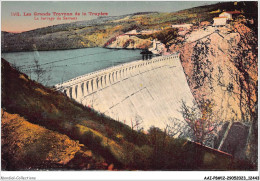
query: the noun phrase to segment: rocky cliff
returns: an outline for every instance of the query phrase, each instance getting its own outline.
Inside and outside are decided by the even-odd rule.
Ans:
[[[141,39],[135,36],[124,35],[118,36],[117,36],[114,41],[113,41],[105,47],[110,48],[119,48],[136,49],[147,49],[151,46],[152,42],[148,39]]]
[[[215,122],[225,122],[227,121],[232,123],[238,121],[250,127],[250,139],[248,143],[248,148],[247,153],[252,160],[257,158],[255,156],[251,157],[257,147],[257,115],[258,69],[257,36],[254,31],[241,22],[236,22],[228,28],[226,27],[215,28],[213,31],[209,32],[209,28],[205,29],[200,29],[189,34],[181,44],[170,47],[171,51],[179,51],[181,55],[182,66],[183,66],[190,88],[197,103],[207,100],[213,105],[213,110]]]

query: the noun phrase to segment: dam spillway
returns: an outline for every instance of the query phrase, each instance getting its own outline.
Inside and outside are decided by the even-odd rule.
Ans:
[[[188,106],[192,106],[194,99],[189,87],[179,58],[179,54],[177,53],[171,55],[156,57],[149,60],[139,60],[123,64],[94,72],[81,76],[75,78],[60,84],[55,85],[56,89],[62,91],[65,95],[86,106],[91,107],[97,111],[103,113],[107,116],[131,126],[138,124],[139,128],[141,127],[147,130],[152,126],[158,127],[163,129],[168,125],[172,125],[178,129],[185,129],[186,124],[180,111],[182,102],[183,100]]]

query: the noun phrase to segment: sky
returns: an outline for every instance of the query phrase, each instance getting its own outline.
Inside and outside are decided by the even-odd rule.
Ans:
[[[198,6],[217,3],[216,1],[160,1],[92,1],[27,1],[1,1],[1,30],[11,32],[21,32],[26,31],[57,24],[68,23],[78,21],[94,19],[99,16],[94,15],[90,15],[89,12],[96,13],[107,13],[108,16],[115,16],[139,12],[157,11],[160,12],[174,12],[180,10]],[[71,18],[76,17],[78,18],[75,20],[63,20],[63,16],[60,16],[62,20],[57,20],[58,16],[54,16],[52,12],[63,13],[72,13]],[[50,13],[50,16],[34,16],[35,11],[37,13]],[[16,16],[13,14],[18,12],[21,16]],[[77,11],[81,15],[74,16]],[[82,16],[82,12],[86,12],[86,15]],[[31,16],[25,16],[25,14],[28,14],[31,13]],[[49,19],[53,16],[53,20]]]

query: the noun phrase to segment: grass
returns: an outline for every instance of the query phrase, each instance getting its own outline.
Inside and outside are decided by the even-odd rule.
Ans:
[[[9,114],[6,111],[2,117],[2,155],[4,160],[7,165],[3,166],[8,170],[14,168],[17,170],[25,170],[29,169],[33,167],[34,169],[39,168],[43,169],[42,164],[48,162],[49,168],[55,167],[56,164],[60,164],[62,165],[67,163],[74,158],[76,152],[77,152],[81,149],[78,142],[73,140],[69,139],[69,137],[56,132],[51,131],[40,126],[33,124],[16,114]]]

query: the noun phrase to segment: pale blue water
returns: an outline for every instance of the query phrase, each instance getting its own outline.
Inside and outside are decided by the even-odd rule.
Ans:
[[[44,51],[24,52],[2,53],[2,57],[19,68],[19,70],[28,75],[31,79],[36,80],[38,76],[35,72],[36,68],[34,60],[38,60],[40,67],[46,71],[40,76],[39,81],[40,82],[45,85],[50,86],[60,83],[81,75],[116,65],[131,61],[138,60],[142,58],[140,52],[141,50],[108,49],[102,48],[86,48],[82,49],[65,50],[49,51]]]

